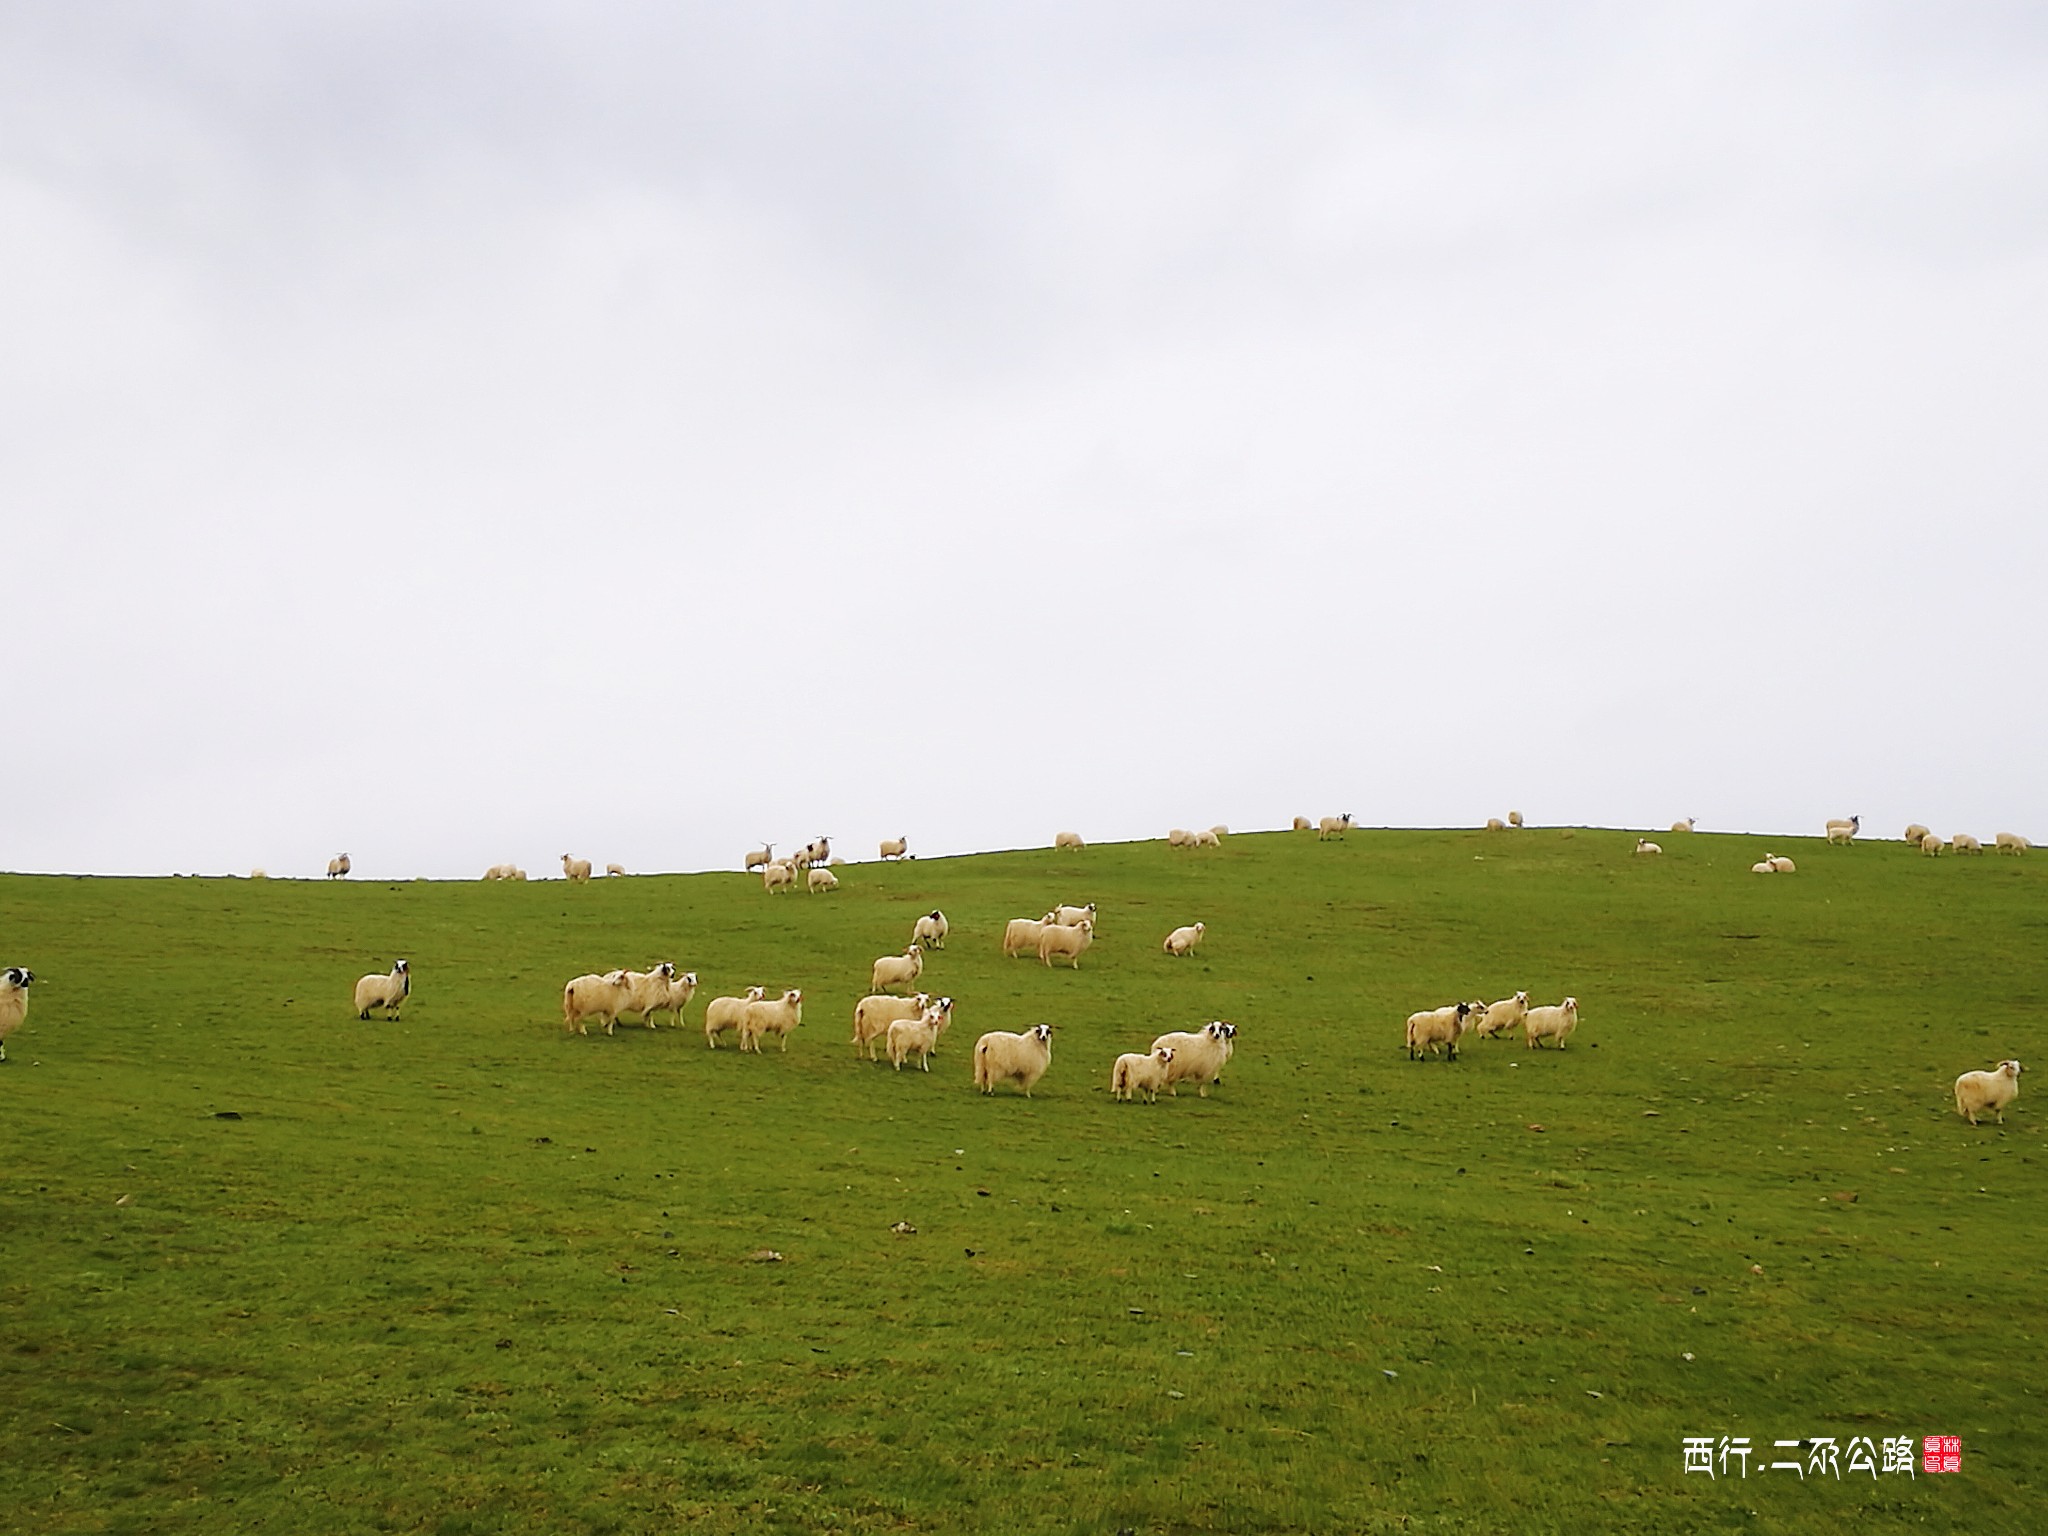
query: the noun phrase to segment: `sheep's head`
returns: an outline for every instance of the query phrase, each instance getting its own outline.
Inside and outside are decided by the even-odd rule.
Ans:
[[[1174,1059],[1175,1051],[1173,1047],[1161,1047],[1154,1053],[1155,1057],[1162,1065],[1169,1064]]]
[[[699,979],[697,972],[691,971],[684,974],[681,978],[682,981],[694,988],[698,983]]]
[[[1043,1044],[1049,1045],[1052,1027],[1049,1023],[1040,1023],[1032,1028],[1029,1032],[1030,1036]]]
[[[1527,1006],[1529,995],[1526,990],[1520,990],[1515,995],[1513,1001],[1518,1005],[1525,1007]]]
[[[804,996],[800,989],[790,989],[784,994],[783,1001],[790,1004],[800,1004]]]
[[[2009,1060],[2001,1062],[1997,1070],[2005,1075],[2016,1080],[2018,1075],[2024,1070],[2021,1064],[2018,1060]]]
[[[22,967],[8,967],[4,973],[6,980],[13,986],[17,988],[25,987],[34,981],[34,972]]]
[[[659,976],[665,979],[673,979],[675,975],[674,963],[665,961],[654,967],[652,974]]]
[[[395,961],[393,968],[394,974],[403,974],[409,972],[409,963],[406,959],[400,958]]]

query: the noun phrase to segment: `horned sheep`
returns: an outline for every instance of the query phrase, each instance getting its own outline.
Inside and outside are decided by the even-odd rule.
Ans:
[[[765,843],[764,848],[746,853],[744,861],[744,871],[750,872],[773,861],[773,843]]]
[[[1991,1071],[1967,1071],[1955,1080],[1954,1093],[1957,1112],[1973,1125],[1978,1124],[1977,1114],[1988,1111],[1995,1115],[1999,1124],[2003,1124],[2002,1111],[2017,1097],[2019,1090],[2018,1078],[2023,1069],[2019,1060],[2005,1060]]]
[[[1111,1081],[1111,1090],[1114,1098],[1129,1103],[1134,1093],[1143,1093],[1148,1102],[1155,1102],[1159,1091],[1167,1086],[1168,1071],[1176,1052],[1170,1047],[1162,1047],[1150,1053],[1128,1053],[1120,1055],[1114,1064]]]
[[[371,973],[359,979],[354,988],[354,1003],[359,1019],[369,1019],[372,1008],[383,1007],[386,1019],[396,1019],[403,1003],[410,994],[409,962],[402,958],[395,961],[390,973]]]
[[[992,1097],[999,1083],[1015,1082],[1027,1098],[1032,1096],[1032,1089],[1049,1067],[1051,1025],[1041,1023],[1021,1033],[991,1032],[980,1037],[974,1049],[973,1082],[977,1090]]]

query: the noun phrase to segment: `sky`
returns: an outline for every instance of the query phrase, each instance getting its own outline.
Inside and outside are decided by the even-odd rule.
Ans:
[[[1532,823],[1809,833],[1853,812],[1869,830],[2048,834],[2041,616],[2048,532],[2048,11],[2027,4],[877,4],[124,3],[0,7],[0,664],[16,723],[0,768],[0,869],[317,875],[342,850],[362,877],[472,877],[502,859],[556,874],[563,851],[639,871],[736,867],[746,848],[828,834],[853,858],[900,834],[924,856],[1351,813],[1364,825],[1472,826],[1516,808]]]

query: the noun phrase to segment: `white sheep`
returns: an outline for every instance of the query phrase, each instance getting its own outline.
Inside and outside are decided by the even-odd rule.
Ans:
[[[761,849],[747,853],[744,860],[744,871],[750,872],[773,861],[773,842],[768,842]]]
[[[1419,1059],[1425,1050],[1432,1055],[1437,1054],[1439,1045],[1447,1048],[1446,1060],[1456,1061],[1458,1042],[1473,1026],[1474,1014],[1484,1010],[1484,1004],[1460,1001],[1434,1010],[1419,1011],[1407,1017],[1405,1034],[1408,1059]]]
[[[2019,834],[2007,832],[1995,833],[1994,845],[1999,852],[2023,855],[2031,846],[2030,840]]]
[[[1766,855],[1774,873],[1794,873],[1798,870],[1795,861],[1786,856]]]
[[[1055,956],[1066,957],[1072,969],[1078,969],[1079,958],[1092,944],[1093,920],[1084,919],[1075,925],[1047,924],[1041,929],[1038,947],[1038,955],[1047,968],[1051,968]]]
[[[1485,824],[1485,830],[1492,831],[1502,831],[1507,829],[1507,823],[1499,817],[1489,817]]]
[[[870,993],[879,993],[888,988],[911,986],[919,979],[924,966],[924,950],[913,941],[901,956],[886,956],[878,958],[873,964],[870,988]]]
[[[830,839],[822,835],[804,849],[804,854],[808,863],[824,864],[830,862]]]
[[[1196,1082],[1199,1096],[1206,1098],[1208,1085],[1219,1084],[1222,1072],[1234,1053],[1235,1024],[1219,1020],[1210,1022],[1197,1032],[1168,1032],[1156,1038],[1150,1046],[1153,1052],[1168,1048],[1174,1053],[1166,1074],[1166,1089],[1176,1097],[1178,1085],[1184,1081]]]
[[[1981,856],[1983,852],[1982,843],[1973,835],[1962,832],[1953,835],[1950,841],[1950,850],[1956,854],[1974,853]]]
[[[1920,847],[1923,855],[1930,857],[1938,857],[1944,846],[1943,840],[1936,834],[1930,832],[1921,841]]]
[[[879,854],[881,859],[901,858],[907,852],[907,836],[891,840],[882,840],[879,844]]]
[[[372,1008],[383,1007],[386,1019],[396,1019],[410,989],[409,963],[403,958],[396,960],[390,973],[371,973],[359,979],[354,988],[354,1003],[359,1019],[369,1019]]]
[[[1174,828],[1169,831],[1166,844],[1170,847],[1183,847],[1192,846],[1192,835],[1189,831],[1179,828]]]
[[[268,878],[266,869],[259,867],[253,867],[250,872],[249,878],[253,880],[262,880]]]
[[[1220,847],[1220,835],[1213,830],[1196,831],[1190,835],[1188,846],[1195,847]]]
[[[1860,816],[1853,816],[1845,820],[1839,819],[1830,819],[1826,825],[1827,839],[1828,843],[1846,845],[1852,842],[1860,830]]]
[[[1521,1024],[1528,1010],[1528,991],[1517,991],[1512,997],[1487,1004],[1474,1026],[1474,1032],[1481,1038],[1497,1037]]]
[[[1931,829],[1924,825],[1915,822],[1908,825],[1903,835],[1903,840],[1908,844],[1917,848],[1921,842],[1929,833]]]
[[[1989,1111],[1994,1113],[1999,1124],[2003,1124],[2003,1109],[2017,1097],[2019,1090],[2018,1078],[2023,1069],[2019,1060],[2005,1060],[1992,1071],[1969,1071],[1959,1076],[1955,1081],[1954,1094],[1957,1112],[1976,1126],[1978,1113]]]
[[[1318,840],[1341,839],[1351,826],[1353,818],[1349,812],[1339,817],[1323,817],[1318,824]]]
[[[1014,1081],[1028,1098],[1049,1066],[1051,1025],[1041,1023],[1022,1033],[990,1032],[979,1038],[973,1052],[973,1083],[979,1091],[992,1096],[1000,1082]]]
[[[1694,832],[1696,823],[1695,818],[1689,818],[1683,821],[1672,824],[1670,830],[1673,834]]]
[[[939,1008],[929,1008],[913,1019],[899,1019],[891,1022],[888,1028],[886,1042],[889,1056],[896,1071],[901,1071],[904,1060],[913,1052],[917,1054],[920,1068],[929,1073],[929,1059],[937,1044],[944,1027],[944,1018]]]
[[[1049,912],[1041,919],[1017,918],[1009,920],[1006,926],[1002,949],[1005,957],[1013,957],[1026,953],[1036,953],[1040,936],[1044,928],[1053,922],[1054,914]]]
[[[717,1036],[725,1031],[739,1029],[747,1005],[765,998],[765,986],[748,987],[743,997],[723,996],[713,999],[707,1006],[704,1029],[708,1048],[716,1049]]]
[[[573,979],[565,985],[563,995],[564,1029],[572,1028],[580,1035],[588,1035],[588,1021],[595,1019],[602,1022],[608,1035],[614,1033],[618,1011],[630,1004],[632,993],[623,970],[613,970],[602,975],[588,974]]]
[[[647,972],[624,970],[620,974],[627,988],[627,997],[617,1011],[621,1013],[632,1012],[640,1013],[647,1028],[657,1028],[654,1014],[667,1007],[670,985],[676,974],[673,962],[663,961]]]
[[[1170,956],[1181,957],[1191,953],[1201,942],[1206,932],[1205,923],[1198,922],[1192,925],[1178,927],[1167,935],[1163,944],[1163,951]]]
[[[1168,1071],[1176,1053],[1172,1047],[1162,1047],[1150,1053],[1125,1053],[1117,1058],[1113,1068],[1111,1086],[1113,1096],[1120,1101],[1129,1102],[1134,1094],[1142,1091],[1148,1102],[1155,1102],[1159,1091],[1168,1086]]]
[[[1507,819],[1510,827],[1518,829],[1524,827],[1524,820],[1521,812],[1512,809],[1508,814]]]
[[[35,978],[33,972],[25,967],[11,966],[0,972],[0,1061],[6,1060],[5,1041],[26,1020],[29,1004],[29,988]]]
[[[574,883],[585,883],[591,878],[592,866],[588,859],[574,859],[566,853],[560,856],[566,878]]]
[[[1314,824],[1305,816],[1295,815],[1292,820],[1292,830],[1299,831],[1314,830]]]
[[[1765,858],[1753,864],[1750,868],[1750,872],[1762,874],[1774,874],[1779,872],[1774,857],[1767,855]]]
[[[487,881],[508,881],[520,877],[515,865],[511,863],[493,864],[485,873],[483,879]]]
[[[672,1012],[672,1024],[677,1027],[681,1026],[683,1010],[693,997],[698,985],[698,974],[692,971],[671,978],[668,983],[665,996],[646,1011],[645,1018],[650,1028],[655,1025],[655,1017],[660,1011]]]
[[[855,1006],[851,1041],[856,1055],[874,1059],[875,1043],[885,1037],[890,1024],[900,1019],[916,1018],[933,1004],[929,994],[920,992],[908,998],[878,993],[863,998]]]
[[[606,874],[608,878],[626,876],[627,872],[623,866],[616,863],[607,863],[606,868]]]
[[[1073,926],[1084,920],[1094,923],[1097,919],[1097,905],[1091,901],[1085,908],[1062,904],[1053,910],[1052,920],[1059,924]]]
[[[349,875],[351,868],[350,856],[346,853],[342,853],[329,862],[326,872],[327,878],[341,878]]]
[[[780,861],[772,861],[761,868],[764,891],[771,894],[780,889],[795,887],[796,870],[792,863]]]
[[[1662,854],[1663,850],[1659,844],[1643,838],[1638,838],[1633,853],[1639,856],[1653,856]]]
[[[933,909],[930,913],[920,916],[915,922],[913,932],[913,942],[922,945],[926,950],[944,948],[950,925],[942,909]]]
[[[748,1001],[742,1011],[738,1026],[739,1047],[742,1052],[760,1053],[759,1039],[765,1033],[776,1033],[780,1038],[782,1052],[786,1053],[788,1034],[801,1024],[802,993],[800,989],[789,989],[779,999],[771,1001],[759,999]]]
[[[1578,1007],[1575,997],[1567,996],[1561,1004],[1530,1009],[1525,1019],[1525,1043],[1528,1048],[1540,1048],[1539,1042],[1546,1038],[1555,1038],[1560,1050],[1564,1048],[1565,1041],[1576,1027]]]
[[[1212,836],[1219,840],[1230,835],[1228,826],[1224,824],[1217,824],[1208,829]]]
[[[839,881],[830,868],[814,867],[807,871],[807,888],[809,893],[828,892],[838,889]]]
[[[1071,831],[1061,831],[1056,834],[1053,845],[1056,850],[1080,850],[1085,847],[1085,843],[1079,834]]]

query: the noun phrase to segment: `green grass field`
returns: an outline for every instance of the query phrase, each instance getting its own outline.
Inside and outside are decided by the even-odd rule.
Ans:
[[[1623,832],[1242,835],[1195,854],[1151,843],[844,868],[837,895],[768,897],[740,874],[516,885],[0,878],[0,960],[39,972],[31,1014],[0,1069],[5,1529],[62,1532],[1215,1531],[2039,1531],[2048,1445],[2041,1295],[2048,1166],[2030,1079],[2003,1126],[1968,1127],[1949,1102],[1957,1072],[2039,1054],[2048,861],[1924,859],[1893,845],[1769,839],[1801,873],[1751,877],[1763,838],[1665,835],[1662,861],[1631,860]],[[848,1027],[869,970],[935,904],[953,924],[923,983],[959,1001],[931,1075],[855,1062]],[[1581,1027],[1563,1053],[1469,1040],[1458,1064],[1405,1060],[1401,1023],[1411,1009],[1515,990],[1581,999]],[[704,978],[684,1029],[565,1037],[558,998],[569,975],[667,958]],[[1113,1056],[1217,1016],[1240,1024],[1236,1062],[1212,1096],[1120,1106],[1106,1092]],[[1959,1475],[1763,1473],[1776,1439],[1960,1435]],[[805,1021],[782,1056],[704,1049],[704,1001],[753,983],[806,990]],[[1099,940],[1076,974],[998,956],[1001,921],[1062,901],[1100,903]],[[1035,1098],[976,1096],[967,1079],[977,1034],[1054,1022],[1055,1059]],[[355,1021],[354,979],[408,956],[417,990],[400,1023]],[[1756,1446],[1747,1479],[1683,1473],[1684,1437],[1730,1435]],[[1201,918],[1208,939],[1188,961],[1159,952],[1166,930]]]

